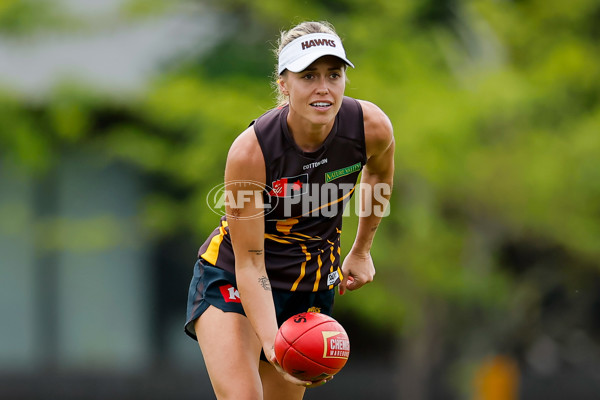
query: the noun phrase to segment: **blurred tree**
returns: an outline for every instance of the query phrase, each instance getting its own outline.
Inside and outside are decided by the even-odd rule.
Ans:
[[[33,33],[43,31],[47,29],[58,30],[70,29],[76,26],[81,27],[76,21],[76,19],[70,17],[63,6],[52,0],[3,0],[0,4],[0,34],[4,36],[15,37],[25,37]]]

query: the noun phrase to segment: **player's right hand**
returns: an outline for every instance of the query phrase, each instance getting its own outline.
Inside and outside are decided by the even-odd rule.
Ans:
[[[296,385],[307,387],[314,387],[319,386],[333,379],[333,375],[322,380],[314,382],[312,381],[306,381],[299,379],[288,373],[283,369],[277,360],[273,346],[268,350],[264,349],[265,355],[268,360],[287,381],[292,383]]]

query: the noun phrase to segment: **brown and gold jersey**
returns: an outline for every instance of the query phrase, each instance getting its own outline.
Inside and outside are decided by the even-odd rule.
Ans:
[[[273,288],[293,291],[317,291],[331,288],[339,283],[341,278],[340,261],[340,237],[344,209],[355,190],[358,175],[366,162],[366,155],[362,109],[358,101],[349,97],[345,97],[332,129],[322,146],[315,152],[304,152],[295,144],[287,125],[288,106],[270,110],[253,122],[255,131],[264,157],[266,168],[266,189],[263,194],[265,229],[265,265]],[[230,272],[235,273],[235,260],[228,230],[227,217],[223,216],[219,225],[200,248],[199,256],[214,265]]]

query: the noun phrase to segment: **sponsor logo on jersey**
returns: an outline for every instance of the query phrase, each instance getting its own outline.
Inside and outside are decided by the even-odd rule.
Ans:
[[[338,280],[339,276],[339,272],[337,270],[332,272],[327,276],[327,285],[333,285]]]
[[[335,358],[346,359],[349,357],[350,345],[349,340],[345,333],[336,331],[322,331],[324,342],[324,349],[323,358]]]
[[[228,284],[219,287],[221,293],[225,301],[225,302],[232,303],[241,303],[240,295],[238,290],[230,284]]]
[[[334,171],[326,172],[325,175],[325,180],[326,182],[330,182],[334,180],[339,178],[361,170],[362,164],[359,162],[350,166],[339,169]]]
[[[319,166],[327,163],[329,159],[325,158],[324,159],[307,164],[303,165],[303,170],[306,170],[318,167]]]
[[[308,189],[308,174],[297,175],[299,176],[289,177],[284,177],[272,182],[272,188],[268,195],[276,197],[294,197],[306,193]]]

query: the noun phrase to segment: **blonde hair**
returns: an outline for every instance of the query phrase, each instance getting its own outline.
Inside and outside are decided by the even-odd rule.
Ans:
[[[339,37],[335,31],[334,27],[328,21],[305,21],[295,26],[287,31],[282,31],[275,50],[274,51],[278,61],[281,50],[288,44],[300,37],[308,34],[319,33],[325,33],[332,34]],[[287,104],[287,98],[281,91],[279,85],[280,74],[278,72],[278,65],[276,62],[273,83],[277,99],[277,105],[280,106]],[[284,71],[282,75],[286,72]]]

